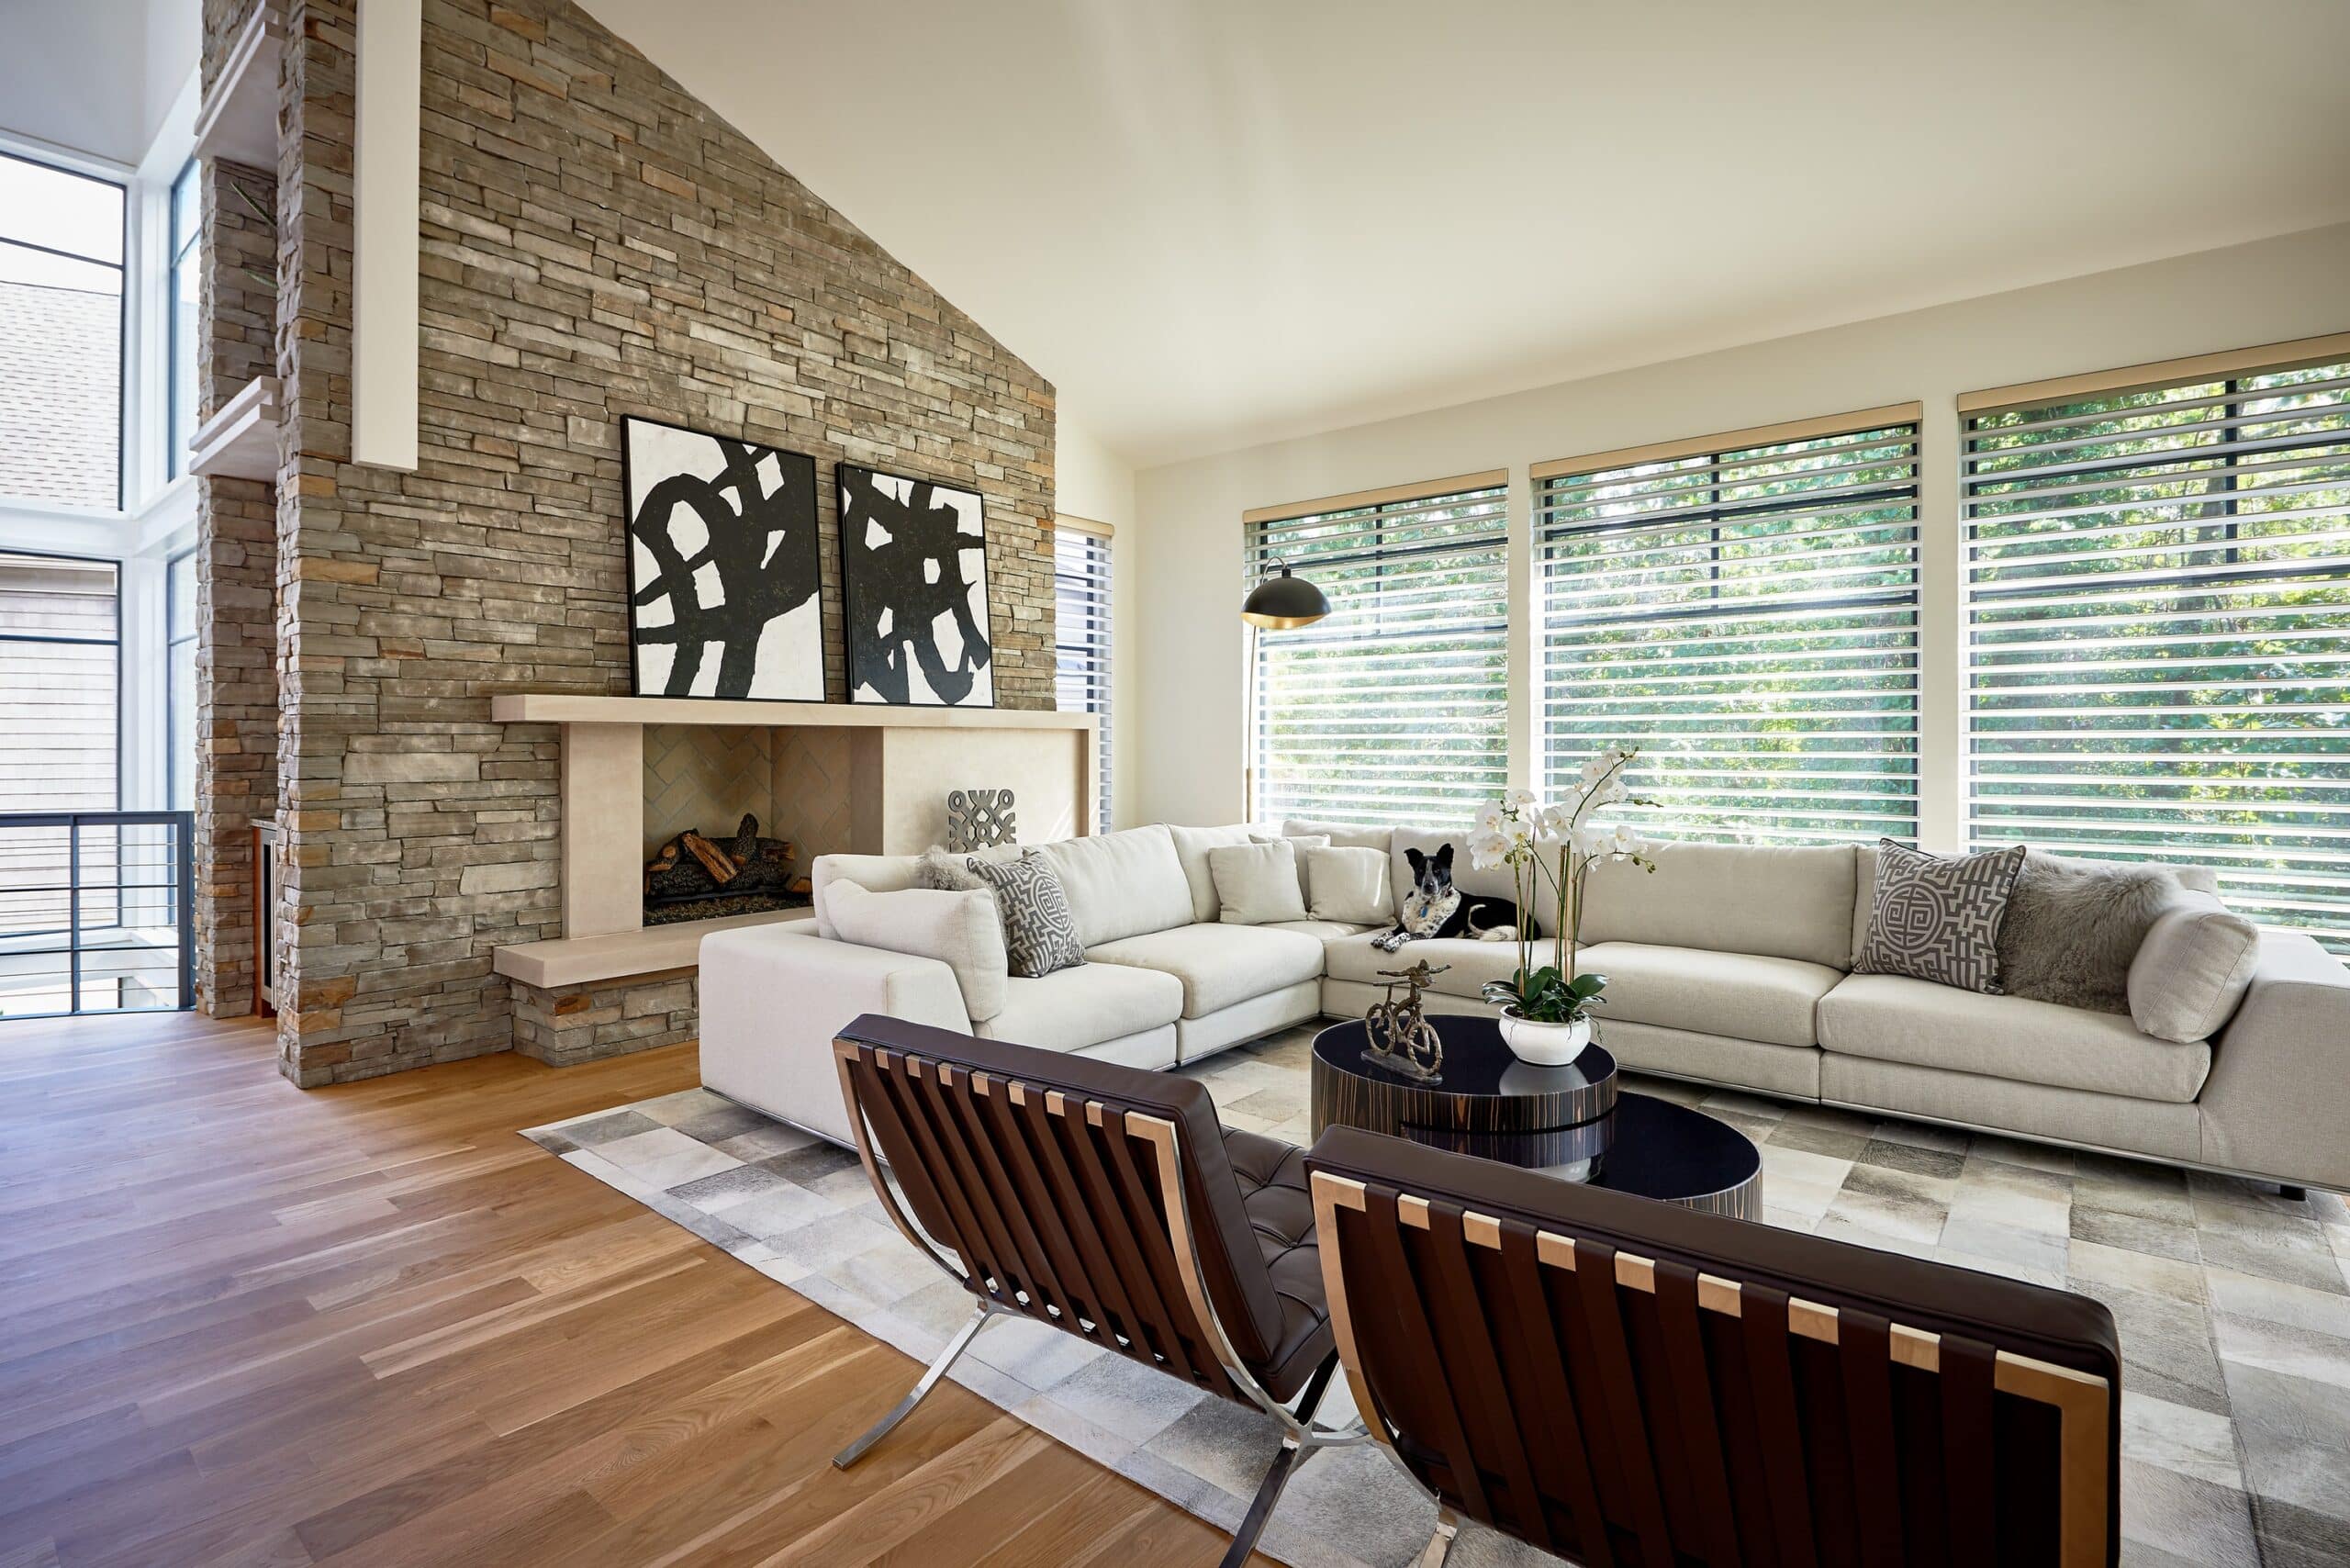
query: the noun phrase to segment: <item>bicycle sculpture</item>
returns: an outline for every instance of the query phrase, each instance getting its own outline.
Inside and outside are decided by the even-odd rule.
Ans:
[[[1425,958],[1400,971],[1377,971],[1388,982],[1385,1000],[1372,1006],[1364,1016],[1371,1059],[1375,1063],[1404,1077],[1427,1084],[1439,1081],[1444,1050],[1438,1036],[1423,1014],[1422,994],[1432,983],[1435,976],[1450,969],[1449,965],[1432,969]],[[1406,993],[1399,1002],[1396,994],[1399,989]]]

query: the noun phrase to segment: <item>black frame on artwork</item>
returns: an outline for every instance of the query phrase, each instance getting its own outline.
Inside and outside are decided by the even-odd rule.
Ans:
[[[815,599],[819,619],[817,651],[820,694],[815,700],[751,696],[693,698],[688,700],[755,701],[806,705],[809,701],[830,702],[829,682],[822,668],[822,540],[819,464],[812,455],[767,442],[746,434],[729,434],[643,415],[623,414],[619,417],[620,446],[622,469],[621,500],[623,556],[629,589],[623,606],[626,627],[626,663],[632,697],[669,698],[673,693],[641,690],[635,619],[637,596],[642,588],[635,565],[634,533],[635,506],[628,427],[632,422],[666,429],[710,440],[737,442],[806,465],[809,476],[811,513],[814,534],[817,574]]]
[[[990,530],[984,492],[974,487],[926,476],[904,474],[842,461],[834,464],[835,537],[841,562],[843,601],[842,633],[845,700],[852,705],[980,710],[999,707],[998,651],[994,643]],[[857,580],[845,522],[845,476],[851,472],[970,495],[980,500],[980,586],[983,625],[989,656],[987,701],[859,701],[856,643]]]

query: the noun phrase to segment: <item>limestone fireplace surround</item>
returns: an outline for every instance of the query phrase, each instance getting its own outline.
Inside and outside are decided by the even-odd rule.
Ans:
[[[493,967],[512,983],[517,1049],[561,1064],[690,1038],[695,1021],[694,971],[700,937],[714,929],[793,919],[796,910],[643,926],[642,886],[651,811],[663,810],[645,768],[648,728],[673,745],[680,728],[769,731],[764,753],[771,767],[767,793],[726,809],[759,812],[769,831],[796,841],[801,871],[821,852],[909,854],[944,840],[947,792],[967,788],[1013,790],[1022,841],[1040,842],[1094,832],[1097,720],[1090,714],[1048,711],[960,709],[516,693],[492,699],[494,721],[559,725],[563,937],[498,948]]]

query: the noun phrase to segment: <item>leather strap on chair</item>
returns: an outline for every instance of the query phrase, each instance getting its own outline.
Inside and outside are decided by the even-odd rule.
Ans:
[[[1528,1370],[1535,1406],[1541,1411],[1550,1440],[1535,1442],[1535,1466],[1547,1494],[1564,1496],[1574,1529],[1574,1554],[1590,1568],[1614,1568],[1615,1559],[1593,1473],[1591,1450],[1582,1428],[1558,1339],[1550,1334],[1533,1332],[1530,1326],[1549,1324],[1553,1318],[1532,1228],[1512,1222],[1501,1226],[1503,1268],[1512,1310],[1505,1315],[1524,1349],[1518,1362]]]
[[[1591,1346],[1598,1383],[1606,1403],[1610,1442],[1605,1450],[1615,1457],[1616,1494],[1607,1511],[1611,1517],[1629,1519],[1640,1541],[1643,1562],[1668,1565],[1674,1557],[1656,1472],[1654,1451],[1634,1379],[1616,1276],[1615,1249],[1604,1243],[1576,1243],[1574,1291]]]
[[[1373,1223],[1370,1231],[1373,1265],[1395,1285],[1390,1297],[1399,1330],[1398,1346],[1404,1348],[1404,1373],[1417,1388],[1433,1393],[1437,1427],[1431,1436],[1462,1497],[1479,1518],[1493,1518],[1475,1452],[1472,1449],[1452,1387],[1436,1349],[1438,1334],[1428,1316],[1416,1270],[1405,1255],[1393,1193],[1371,1194]]]
[[[1898,1440],[1894,1420],[1888,1319],[1857,1308],[1841,1312],[1839,1350],[1844,1394],[1844,1411],[1855,1484],[1853,1496],[1863,1568],[1901,1568],[1904,1553],[1897,1455]]]
[[[1990,1562],[1998,1558],[1994,1459],[1997,1450],[1993,1416],[1994,1353],[1989,1345],[1964,1336],[1943,1335],[1940,1345],[1943,1448],[1949,1497],[1966,1500],[1966,1506],[1954,1506],[1949,1522],[1953,1560],[1954,1563]]]
[[[1786,1294],[1770,1287],[1751,1285],[1741,1290],[1741,1324],[1765,1473],[1768,1478],[1773,1532],[1783,1568],[1815,1568],[1817,1559],[1804,1455],[1805,1441],[1795,1395]]]
[[[1428,1210],[1427,1266],[1421,1288],[1434,1290],[1443,1303],[1444,1329],[1436,1343],[1449,1374],[1445,1383],[1464,1420],[1507,1427],[1512,1439],[1522,1438],[1523,1430],[1510,1386],[1496,1360],[1496,1348],[1491,1337],[1460,1330],[1483,1317],[1478,1289],[1472,1279],[1459,1205],[1433,1203]],[[1478,1445],[1484,1451],[1496,1454],[1511,1506],[1505,1512],[1524,1537],[1547,1544],[1551,1535],[1522,1439]]]
[[[1735,1509],[1730,1495],[1699,1311],[1696,1271],[1678,1262],[1660,1261],[1655,1268],[1656,1296],[1665,1343],[1666,1362],[1681,1430],[1680,1457],[1695,1491],[1703,1561],[1714,1568],[1732,1568],[1740,1561],[1734,1530]]]

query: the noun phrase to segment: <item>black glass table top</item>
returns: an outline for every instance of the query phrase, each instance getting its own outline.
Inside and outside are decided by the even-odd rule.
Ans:
[[[1538,1139],[1520,1144],[1497,1137],[1491,1149],[1505,1161],[1617,1192],[1759,1219],[1761,1156],[1755,1144],[1734,1127],[1700,1111],[1648,1094],[1619,1089],[1614,1098],[1606,1152],[1585,1176],[1583,1165],[1552,1168],[1515,1151],[1521,1147],[1541,1147]],[[1554,1101],[1616,1071],[1613,1059],[1596,1043],[1568,1068],[1545,1068],[1519,1062],[1502,1041],[1494,1020],[1473,1015],[1431,1016],[1445,1050],[1440,1082],[1416,1086],[1369,1058],[1367,1033],[1360,1021],[1333,1025],[1317,1034],[1313,1048],[1316,1068],[1431,1097],[1449,1096],[1475,1102]]]
[[[1739,1130],[1697,1110],[1628,1090],[1617,1094],[1614,1137],[1606,1155],[1587,1184],[1617,1192],[1677,1203],[1735,1193],[1756,1179],[1762,1167],[1759,1148]]]
[[[1613,1059],[1596,1045],[1568,1067],[1545,1067],[1521,1062],[1506,1048],[1493,1019],[1469,1015],[1428,1015],[1445,1050],[1439,1081],[1422,1085],[1398,1076],[1371,1058],[1368,1031],[1360,1020],[1333,1025],[1318,1032],[1312,1049],[1327,1066],[1350,1074],[1390,1083],[1411,1083],[1431,1093],[1477,1098],[1566,1093],[1586,1087],[1614,1070]]]

